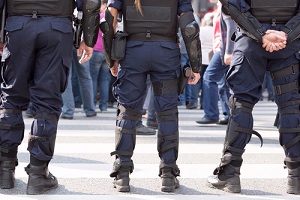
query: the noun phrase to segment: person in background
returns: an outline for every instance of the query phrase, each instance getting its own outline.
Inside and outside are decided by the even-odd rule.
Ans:
[[[79,87],[80,97],[82,97],[83,107],[86,117],[93,117],[97,116],[97,112],[95,110],[94,100],[94,96],[92,90],[92,81],[90,73],[89,67],[86,63],[80,64],[79,61],[80,58],[77,55],[75,47],[73,50],[73,55],[72,64],[70,67],[70,73],[67,86],[65,90],[62,94],[63,105],[62,109],[62,113],[60,117],[63,119],[69,119],[69,120],[73,119],[75,110],[75,103],[73,89],[73,85],[72,78],[74,78],[74,73]]]
[[[228,100],[230,96],[229,89],[225,81],[225,76],[228,70],[234,45],[233,41],[231,41],[231,37],[235,31],[236,27],[230,16],[224,14],[221,10],[221,4],[222,3],[218,2],[218,7],[215,13],[214,20],[214,54],[204,74],[203,79],[203,93],[204,115],[201,119],[196,121],[196,123],[201,124],[213,124],[217,123],[226,125],[230,114],[228,104]],[[219,99],[222,109],[223,118],[219,119],[219,110],[218,103]]]
[[[99,30],[98,38],[94,49],[93,55],[92,57],[88,64],[89,64],[90,72],[92,80],[93,85],[94,103],[96,107],[97,99],[97,95],[99,91],[99,108],[101,112],[107,111],[108,105],[109,91],[110,77],[111,77],[109,68],[108,67],[105,59],[103,43],[102,42],[102,33],[100,29]],[[104,10],[106,9],[107,5],[107,0],[102,0],[101,2],[100,17],[100,21],[104,16]]]

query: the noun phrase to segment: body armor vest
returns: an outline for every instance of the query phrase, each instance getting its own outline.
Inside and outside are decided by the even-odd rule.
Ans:
[[[123,7],[124,27],[124,31],[129,35],[128,40],[151,41],[177,41],[178,24],[177,20],[177,16],[178,0],[141,0],[142,14],[138,11],[134,4],[134,0],[127,0],[123,2]]]
[[[8,15],[13,16],[13,15],[38,16],[52,16],[65,17],[69,17],[73,15],[75,4],[74,0],[7,0],[7,9]]]
[[[250,6],[252,15],[256,17],[260,23],[285,23],[287,22],[296,14],[300,0],[246,0],[246,1]]]

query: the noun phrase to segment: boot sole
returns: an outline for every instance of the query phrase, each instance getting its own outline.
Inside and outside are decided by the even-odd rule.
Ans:
[[[118,192],[130,192],[130,186],[122,186],[114,185],[114,188],[116,188]]]
[[[37,186],[28,186],[27,189],[27,194],[30,195],[35,195],[42,194],[50,190],[55,189],[59,186],[57,185],[51,187]]]
[[[0,180],[0,188],[3,189],[10,189],[14,188],[14,180],[8,179],[10,180]]]
[[[176,188],[177,189],[181,186],[178,184],[176,184],[172,186],[162,186],[161,189],[162,192],[174,192]]]
[[[207,185],[212,188],[221,190],[232,193],[240,193],[241,191],[241,187],[238,185],[228,185],[220,186],[216,186],[208,182],[208,184]]]
[[[293,187],[289,186],[287,190],[287,193],[290,194],[298,194],[296,195],[300,194],[300,187]]]

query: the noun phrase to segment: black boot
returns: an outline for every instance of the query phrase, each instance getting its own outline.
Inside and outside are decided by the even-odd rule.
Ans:
[[[233,157],[230,153],[226,153],[223,157],[221,163],[220,167],[219,167],[214,171],[213,176],[209,176],[207,180],[209,186],[218,189],[233,193],[240,193],[241,191],[240,176],[240,167],[242,163],[242,158],[238,158],[237,160],[233,160],[232,161]]]
[[[176,189],[180,187],[180,185],[179,181],[176,177],[180,175],[180,171],[177,165],[175,164],[167,165],[169,164],[163,164],[163,162],[160,166],[160,171],[159,176],[160,176],[162,180],[162,184],[161,191],[164,192],[174,192],[175,190]]]
[[[2,157],[0,159],[0,188],[3,189],[9,189],[14,188],[15,178],[15,168],[18,164],[17,159],[14,159]]]
[[[126,167],[122,167],[118,172],[118,173],[113,182],[114,188],[116,188],[118,192],[129,192],[130,190],[130,186],[129,184],[130,180],[129,176],[130,172],[130,168]]]
[[[300,194],[300,162],[286,162],[286,164],[288,168],[288,178],[287,193],[292,194]]]
[[[43,193],[47,191],[58,187],[58,182],[56,178],[48,171],[48,167],[47,164],[45,164],[41,166],[34,166],[31,164],[29,164],[25,169],[25,170],[29,176],[28,181],[27,190],[27,194],[32,195],[42,194]]]
[[[113,183],[114,188],[116,188],[118,192],[129,192],[130,190],[130,184],[129,186],[130,181],[129,174],[132,173],[133,169],[133,162],[131,161],[126,162],[122,162],[118,159],[117,158],[113,165],[113,170],[111,174],[110,175],[111,177],[115,177]]]

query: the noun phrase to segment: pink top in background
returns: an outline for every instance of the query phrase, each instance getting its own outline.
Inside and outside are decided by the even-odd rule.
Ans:
[[[220,26],[221,9],[221,7],[220,5],[217,9],[216,13],[214,14],[213,23],[214,30],[213,47],[213,52],[221,51],[220,50],[221,33]]]
[[[102,33],[100,29],[99,30],[97,41],[94,47],[94,49],[95,51],[104,52],[104,49],[102,41]],[[104,16],[104,12],[102,13],[100,13],[100,21]]]

